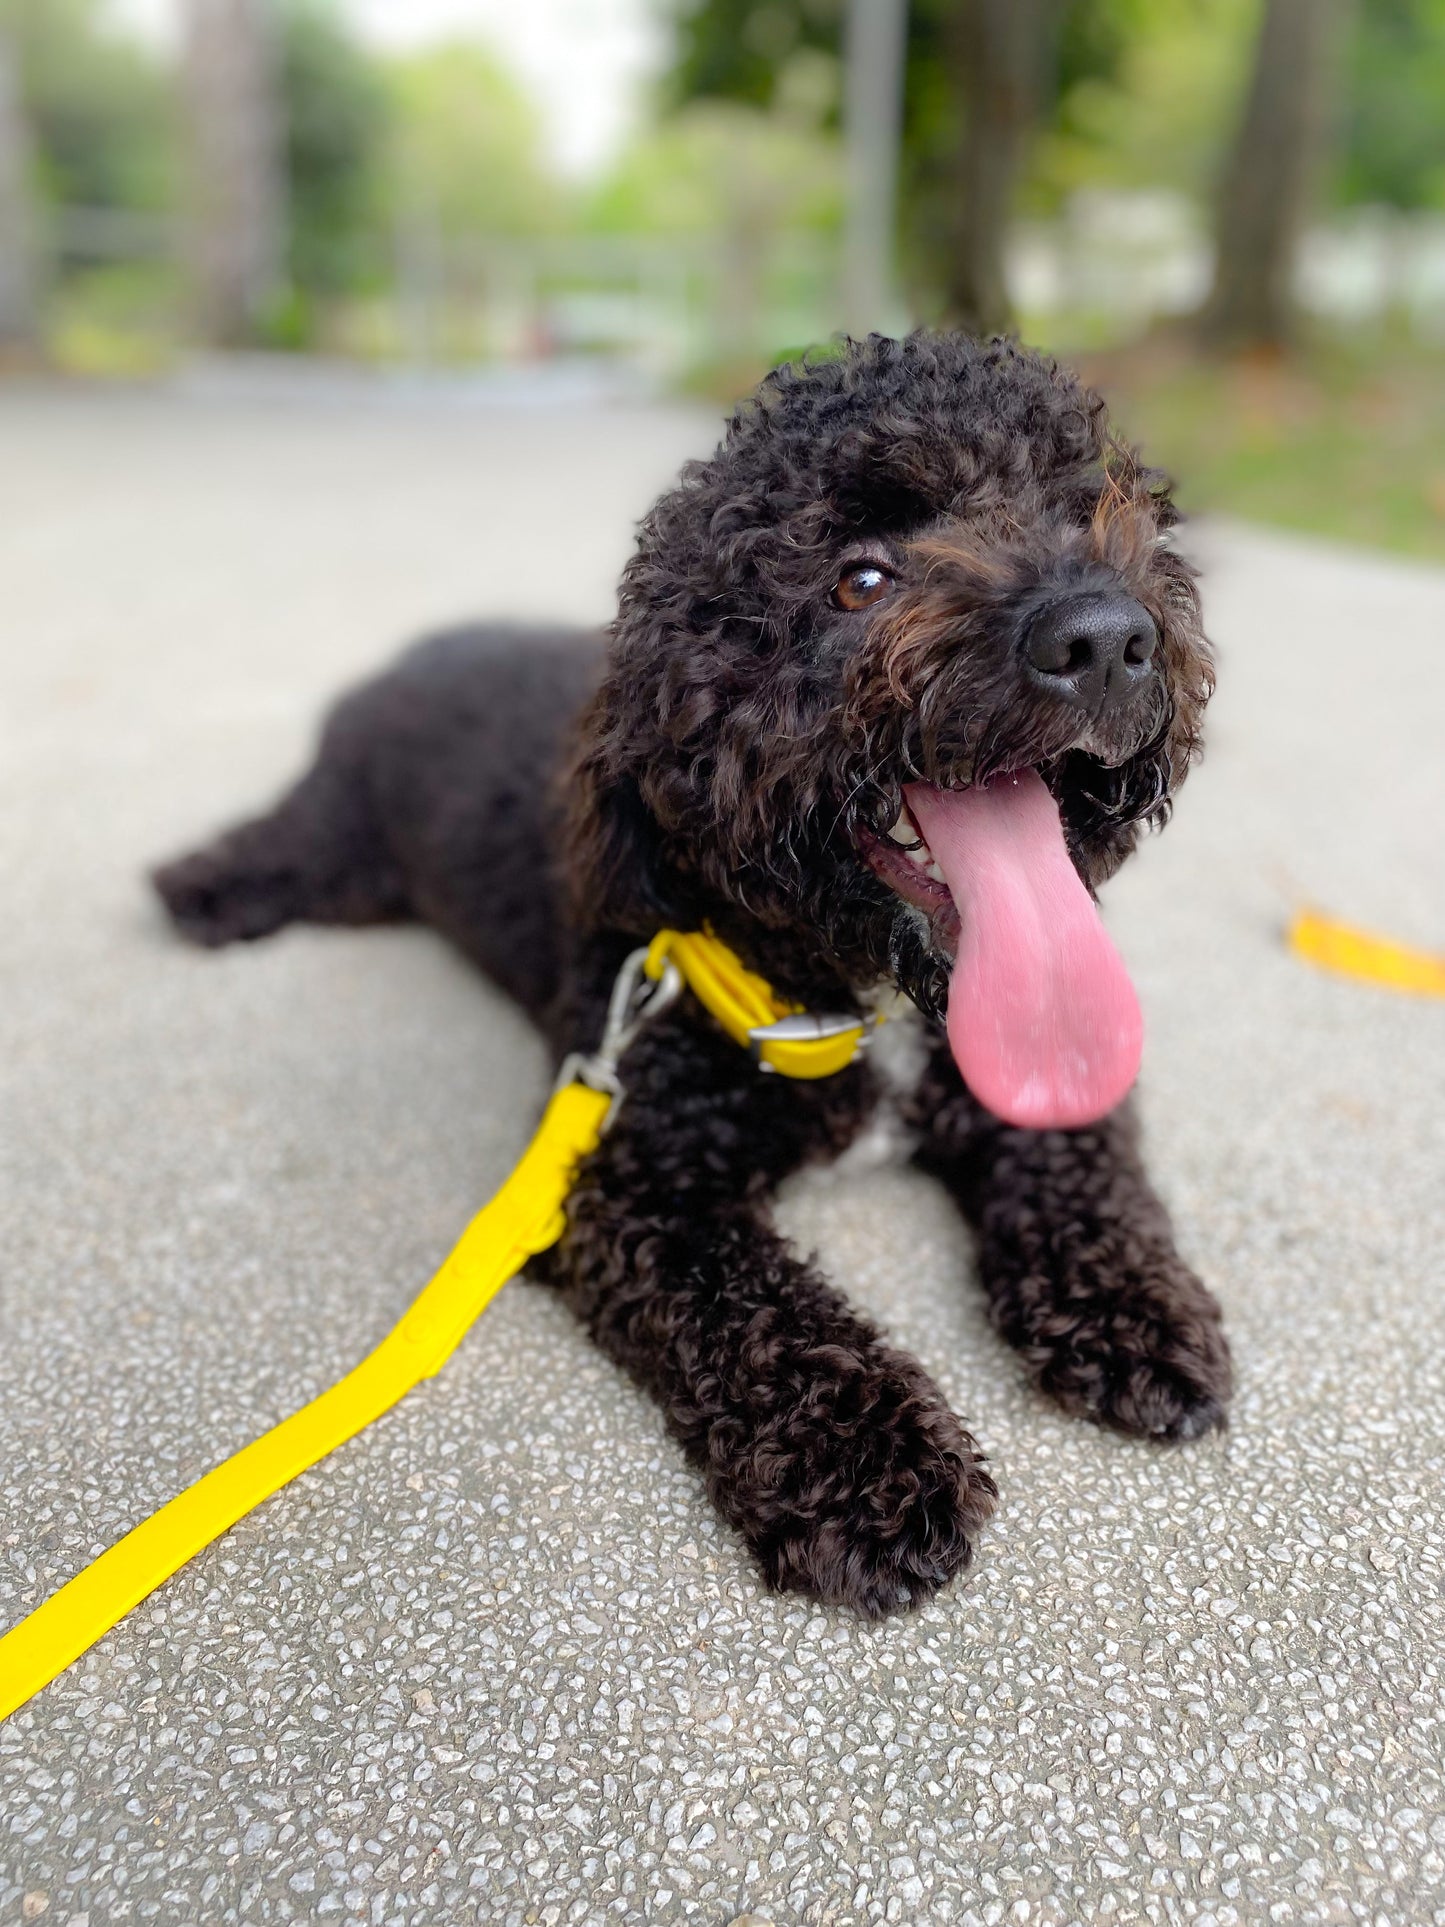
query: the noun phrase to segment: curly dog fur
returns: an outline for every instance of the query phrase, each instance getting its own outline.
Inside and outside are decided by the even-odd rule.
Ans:
[[[349,924],[412,916],[437,925],[529,1010],[558,1052],[595,1046],[609,986],[625,953],[661,926],[712,927],[783,993],[813,1007],[862,1011],[881,984],[907,993],[927,1029],[926,1067],[901,1102],[919,1164],[938,1175],[979,1237],[979,1269],[996,1324],[1039,1386],[1070,1409],[1151,1438],[1190,1439],[1221,1422],[1231,1375],[1217,1305],[1182,1260],[1142,1166],[1128,1107],[1081,1131],[1030,1131],[999,1122],[964,1088],[941,1032],[953,930],[899,893],[885,842],[909,780],[953,788],[1033,766],[1057,798],[1070,857],[1091,889],[1117,869],[1145,824],[1161,824],[1194,756],[1213,675],[1193,575],[1168,541],[1175,515],[1166,483],[1109,431],[1103,402],[1056,365],[1006,342],[920,334],[844,344],[835,356],[777,370],[644,521],[608,637],[490,627],[434,637],[333,711],[314,767],[272,812],[158,871],[155,882],[181,931],[207,945],[260,936],[296,919]],[[772,1229],[768,1197],[789,1170],[843,1150],[885,1094],[868,1061],[814,1084],[766,1077],[688,1001],[642,1034],[623,1062],[628,1101],[572,1191],[565,1237],[540,1265],[600,1345],[660,1401],[673,1432],[772,1583],[878,1615],[923,1599],[964,1567],[997,1493],[976,1444],[919,1364],[893,1347]],[[1111,595],[1147,611],[1154,649],[1126,699],[1082,709],[1020,664],[1041,612]]]

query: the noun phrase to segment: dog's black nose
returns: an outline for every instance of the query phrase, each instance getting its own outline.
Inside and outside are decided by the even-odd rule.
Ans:
[[[1122,593],[1087,593],[1064,597],[1043,609],[1025,632],[1023,651],[1029,678],[1038,686],[1097,715],[1106,705],[1124,698],[1151,673],[1158,637],[1153,619],[1141,603]]]

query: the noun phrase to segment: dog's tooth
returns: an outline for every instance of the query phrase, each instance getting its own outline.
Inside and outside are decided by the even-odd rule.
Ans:
[[[945,884],[946,880],[936,860],[930,858],[926,866],[926,872],[931,879],[941,884]]]
[[[902,804],[898,817],[888,833],[890,838],[901,845],[915,844],[920,841],[920,834],[907,806]]]

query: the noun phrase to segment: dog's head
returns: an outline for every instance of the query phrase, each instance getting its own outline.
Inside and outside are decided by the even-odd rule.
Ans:
[[[716,454],[691,466],[647,518],[625,576],[605,681],[588,718],[573,793],[571,849],[578,914],[644,938],[661,925],[711,926],[791,995],[822,1004],[891,979],[930,1015],[969,1005],[949,1034],[1050,1023],[1067,1001],[1098,996],[1092,1028],[1131,1021],[1080,917],[1079,904],[1124,859],[1144,822],[1161,823],[1193,757],[1213,678],[1192,573],[1168,542],[1176,518],[1165,482],[1108,431],[1103,402],[1064,370],[1007,342],[921,333],[898,342],[874,336],[828,359],[778,369],[736,413]],[[1018,1121],[1082,1121],[1083,1107],[1022,1106]]]

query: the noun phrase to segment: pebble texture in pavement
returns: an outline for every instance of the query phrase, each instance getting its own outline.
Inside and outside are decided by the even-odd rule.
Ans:
[[[174,1922],[867,1924],[1445,1924],[1445,1007],[1314,975],[1284,953],[1279,929],[1296,899],[1444,948],[1445,575],[1237,529],[1201,533],[1222,670],[1211,752],[1170,829],[1109,891],[1108,912],[1149,1017],[1144,1106],[1155,1165],[1187,1251],[1226,1303],[1240,1383],[1229,1433],[1164,1452],[1068,1421],[1027,1391],[971,1285],[969,1244],[938,1191],[906,1170],[803,1177],[781,1207],[786,1226],[936,1374],[992,1455],[1004,1500],[972,1576],[913,1616],[876,1627],[763,1592],[657,1418],[540,1288],[509,1286],[442,1376],[226,1537],[0,1730],[0,1922]],[[219,394],[79,398],[40,392],[1,399],[0,874],[0,1625],[18,1617],[141,1515],[346,1369],[399,1313],[522,1146],[543,1086],[542,1052],[510,1009],[424,931],[310,932],[211,957],[173,943],[137,884],[142,865],[257,801],[296,767],[321,699],[426,622],[476,610],[603,618],[632,518],[712,425],[665,410],[267,401]]]

